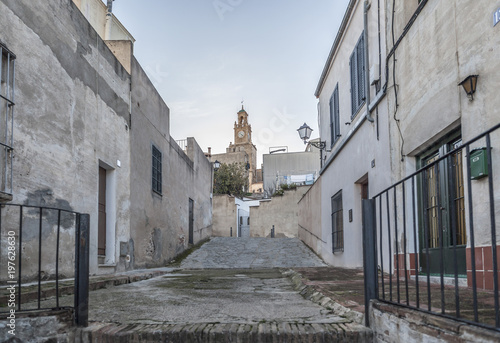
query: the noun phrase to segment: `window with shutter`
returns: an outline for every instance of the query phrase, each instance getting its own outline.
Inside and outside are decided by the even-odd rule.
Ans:
[[[330,136],[331,148],[333,146],[340,136],[339,115],[339,101],[338,88],[338,84],[337,84],[333,93],[330,99]]]
[[[364,57],[364,34],[362,33],[350,58],[351,86],[351,100],[352,110],[351,119],[355,116],[364,103],[366,98],[365,89],[365,69],[366,69]]]

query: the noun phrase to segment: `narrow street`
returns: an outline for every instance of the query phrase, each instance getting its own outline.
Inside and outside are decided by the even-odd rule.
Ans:
[[[336,313],[330,308],[306,299],[301,294],[301,289],[291,279],[298,274],[290,268],[325,267],[324,263],[297,239],[231,238],[214,238],[183,260],[181,266],[162,276],[142,281],[90,292],[89,327],[82,330],[82,340],[134,341],[139,340],[151,341],[194,342],[202,341],[219,342],[285,342],[302,341],[329,342],[341,341],[352,342],[368,340],[371,336],[370,332],[352,317]]]

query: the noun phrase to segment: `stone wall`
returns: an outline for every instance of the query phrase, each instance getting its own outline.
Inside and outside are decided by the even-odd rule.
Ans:
[[[86,18],[72,0],[31,1],[27,0],[0,0],[0,41],[16,55],[16,101],[14,122],[13,203],[27,205],[59,208],[90,214],[90,274],[112,273],[139,267],[162,265],[189,246],[189,198],[194,202],[193,243],[211,235],[212,207],[211,198],[212,166],[194,139],[189,137],[185,153],[170,136],[169,110],[142,68],[132,54],[132,41],[104,42],[92,24],[100,27],[96,21]],[[34,211],[27,212],[23,230],[23,279],[36,277],[38,271],[38,222]],[[53,276],[55,269],[55,240],[58,220],[42,224],[42,277]],[[105,255],[98,258],[99,168],[106,169],[106,240]],[[70,225],[61,229],[61,252],[70,252],[59,260],[60,276],[72,277],[74,265],[74,228]],[[157,146],[162,153],[162,195],[152,191],[152,145]],[[2,211],[4,224],[7,211]],[[8,236],[2,235],[3,245]]]
[[[213,236],[218,237],[229,237],[231,229],[232,227],[233,237],[237,237],[237,207],[235,203],[235,199],[233,196],[225,195],[214,195],[213,200]]]
[[[300,239],[320,256],[322,255],[322,246],[327,243],[322,239],[321,216],[321,206],[319,206],[321,199],[321,186],[322,178],[319,178],[315,183],[303,196],[298,203],[298,210],[299,214],[298,219],[298,238]]]
[[[292,190],[285,191],[284,196],[276,196],[267,201],[261,201],[259,207],[250,207],[250,233],[251,237],[270,237],[273,224],[275,228],[275,237],[298,237],[298,218],[299,208],[298,203],[304,194],[309,190],[310,186],[302,186]]]
[[[132,63],[132,93],[131,144],[132,167],[131,184],[131,241],[134,251],[132,264],[136,267],[146,267],[161,266],[187,248],[189,240],[189,199],[194,200],[194,230],[193,243],[211,235],[212,207],[210,196],[212,180],[212,166],[201,149],[193,138],[188,139],[185,153],[169,135],[169,109],[135,58]],[[162,194],[153,191],[151,174],[152,166],[152,149],[154,145],[162,154]]]
[[[4,316],[0,322],[0,342],[75,342],[75,337],[76,329],[73,322],[74,318],[73,309],[68,310],[54,311],[50,313],[46,312],[15,314],[15,320],[4,320]]]
[[[428,343],[451,342],[498,342],[499,338],[498,332],[481,328],[450,319],[417,311],[383,303],[376,301],[372,301],[370,308],[370,327],[373,331],[374,338],[373,342],[396,343],[402,342],[409,343],[425,342]]]

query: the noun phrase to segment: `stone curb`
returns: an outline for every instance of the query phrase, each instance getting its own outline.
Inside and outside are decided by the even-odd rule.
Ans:
[[[136,342],[177,342],[181,343],[202,342],[246,342],[250,343],[257,342],[364,342],[372,342],[372,332],[368,329],[353,323],[349,324],[309,324],[281,322],[268,322],[255,324],[213,323],[148,325],[134,324],[92,324],[88,328],[78,329],[75,336],[75,343],[106,342],[112,343],[117,342],[123,343]]]
[[[149,279],[167,274],[179,270],[178,268],[164,268],[166,269],[136,270],[120,274],[116,274],[93,276],[89,277],[89,291],[132,283]],[[55,281],[51,281],[48,283],[46,282],[42,284],[41,295],[41,301],[46,300],[56,296]],[[25,287],[30,291],[22,291],[22,303],[27,303],[38,299],[38,288],[34,285]],[[60,281],[59,290],[59,295],[62,296],[70,295],[74,294],[74,289],[73,280]],[[7,303],[7,295],[0,295],[0,303],[5,304]]]
[[[355,323],[362,325],[364,324],[364,314],[348,308],[336,302],[315,289],[314,285],[308,285],[304,282],[305,278],[299,273],[291,269],[282,273],[291,280],[294,286],[295,290],[299,292],[304,298],[313,302],[327,309],[332,311],[337,315],[345,318]]]

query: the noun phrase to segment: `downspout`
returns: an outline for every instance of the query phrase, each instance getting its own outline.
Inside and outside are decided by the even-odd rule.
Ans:
[[[371,116],[369,107],[370,103],[370,82],[369,67],[368,34],[368,11],[371,5],[369,4],[368,0],[365,0],[364,5],[364,48],[365,70],[365,94],[366,100],[365,98],[366,108],[366,119],[373,124],[374,120]]]
[[[106,18],[105,29],[104,40],[110,40],[111,35],[112,19],[112,5],[114,0],[107,0],[107,9]]]

